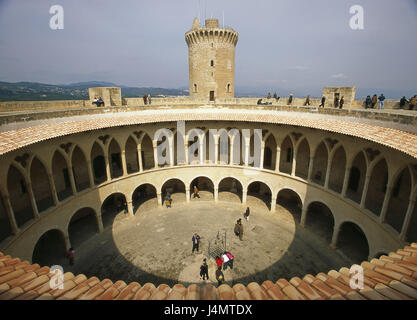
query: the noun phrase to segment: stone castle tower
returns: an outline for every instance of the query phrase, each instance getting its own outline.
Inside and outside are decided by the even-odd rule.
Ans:
[[[215,101],[216,98],[234,98],[235,62],[235,49],[238,39],[238,33],[232,29],[228,28],[220,28],[218,19],[206,19],[204,27],[201,27],[199,20],[195,17],[191,30],[186,33],[185,37],[189,50],[189,82],[190,98],[205,99],[208,101]]]

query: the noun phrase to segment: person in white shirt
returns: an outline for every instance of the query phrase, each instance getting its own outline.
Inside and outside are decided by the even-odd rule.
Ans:
[[[229,260],[230,260],[228,256],[226,255],[226,251],[221,257],[223,261],[223,270],[226,270],[228,265],[229,265]]]

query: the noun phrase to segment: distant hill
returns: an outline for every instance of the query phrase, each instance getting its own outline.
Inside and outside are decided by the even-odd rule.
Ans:
[[[188,91],[181,89],[151,88],[144,88],[121,86],[113,83],[96,81],[92,81],[88,82],[83,82],[68,84],[53,85],[33,82],[19,82],[15,83],[5,82],[0,82],[0,101],[36,101],[59,100],[84,100],[88,99],[88,88],[93,87],[105,87],[110,86],[121,87],[122,93],[122,97],[139,97],[149,93],[154,96],[158,95],[181,96],[188,95]]]

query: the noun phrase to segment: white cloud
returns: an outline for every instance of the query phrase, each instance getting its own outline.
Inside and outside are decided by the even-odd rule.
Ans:
[[[340,74],[336,74],[329,77],[331,78],[336,79],[344,79],[348,77],[344,74],[342,73],[338,73]]]

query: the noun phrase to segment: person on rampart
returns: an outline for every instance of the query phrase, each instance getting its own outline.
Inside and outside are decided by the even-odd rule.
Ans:
[[[377,109],[382,110],[383,110],[384,107],[384,103],[385,97],[382,93],[378,98],[379,102],[379,108]]]
[[[410,97],[409,106],[409,110],[415,110],[417,106],[417,95],[414,95],[411,99]]]
[[[325,96],[322,96],[321,103],[319,106],[319,107],[323,107],[324,108],[325,107],[325,103],[326,99]]]
[[[371,100],[372,102],[370,95],[368,95],[365,100],[365,109],[366,109],[370,108],[371,104]]]
[[[344,96],[342,96],[339,103],[339,109],[342,109],[344,104]]]
[[[307,95],[304,105],[304,106],[308,106],[306,105],[310,106],[310,95]]]
[[[148,104],[151,105],[151,97],[150,93],[148,93],[147,100],[148,100]]]
[[[292,105],[293,98],[293,94],[290,94],[288,101],[288,105]]]
[[[338,96],[335,96],[334,101],[334,108],[338,108],[339,106],[339,100]]]
[[[143,97],[144,103],[144,105],[147,105],[147,97],[145,93]]]
[[[375,106],[377,102],[377,96],[375,93],[372,98],[371,103],[372,108],[375,108]]]

